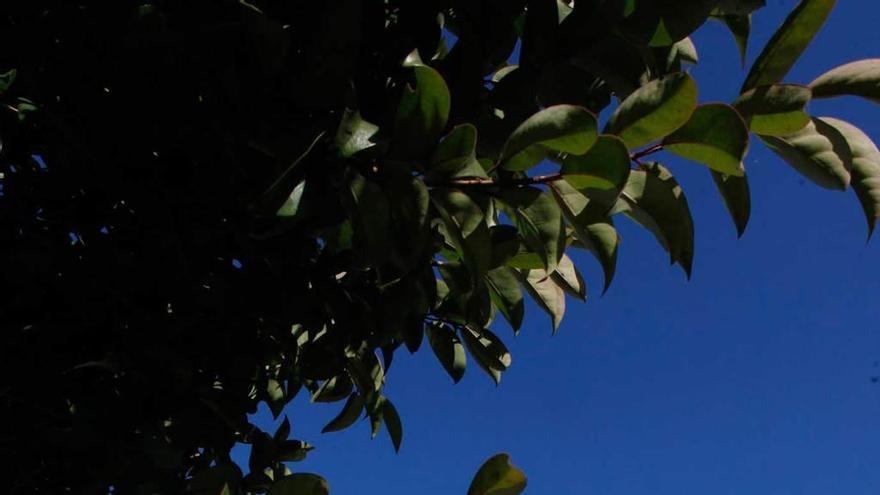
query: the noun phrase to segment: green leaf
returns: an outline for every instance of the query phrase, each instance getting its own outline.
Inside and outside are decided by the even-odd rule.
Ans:
[[[506,170],[515,171],[524,171],[536,165],[554,151],[578,155],[586,153],[597,139],[597,118],[585,108],[571,105],[556,105],[544,109],[530,117],[516,128],[505,143],[499,161],[501,167]]]
[[[425,150],[432,148],[446,127],[451,106],[451,98],[448,87],[440,74],[434,69],[422,63],[418,56],[418,52],[414,51],[406,59],[404,66],[414,69],[417,88],[405,87],[401,99],[394,123],[395,150],[399,155],[416,157]]]
[[[733,104],[737,111],[741,114],[748,124],[750,131],[760,135],[781,136],[788,135],[799,131],[808,125],[810,121],[810,117],[805,110],[806,105],[810,102],[812,94],[808,87],[790,84],[761,86],[748,91],[740,96]]]
[[[329,495],[329,485],[326,480],[317,475],[308,473],[296,473],[277,480],[270,486],[269,495]]]
[[[751,209],[750,202],[750,193],[748,180],[746,175],[739,177],[722,174],[711,170],[711,174],[727,209],[733,219],[739,238],[743,235],[749,221]]]
[[[379,131],[379,127],[363,119],[357,110],[346,109],[341,120],[335,139],[335,145],[340,155],[346,159],[377,145],[373,139]]]
[[[752,67],[742,87],[741,94],[756,87],[777,83],[784,78],[808,46],[825,22],[837,0],[803,0],[790,14],[768,43]]]
[[[821,120],[813,118],[809,124],[800,131],[791,135],[778,137],[768,136],[761,136],[761,140],[773,151],[805,177],[817,184],[828,189],[845,190],[850,184],[849,165],[852,159],[850,150],[845,139],[838,130]]]
[[[279,209],[276,214],[278,217],[291,218],[296,217],[301,211],[302,201],[306,186],[306,181],[302,181],[295,187]]]
[[[840,66],[825,73],[809,84],[815,98],[827,98],[848,95],[863,97],[876,103],[880,103],[880,59],[867,59],[853,62]]]
[[[588,152],[582,155],[567,155],[563,161],[561,172],[566,181],[577,189],[585,189],[590,188],[602,190],[619,189],[625,182],[630,169],[630,156],[625,144],[619,137],[608,135],[602,135]]]
[[[471,355],[477,363],[494,381],[498,385],[501,379],[501,374],[508,369],[511,363],[511,356],[508,350],[497,336],[487,329],[467,325],[461,329],[462,339]]]
[[[314,447],[304,442],[297,440],[286,440],[279,445],[276,450],[276,460],[280,462],[299,462],[305,459],[308,452],[314,449]]]
[[[472,124],[463,124],[456,127],[439,143],[432,156],[428,170],[431,177],[440,176],[444,178],[455,178],[470,177],[489,178],[482,166],[478,161],[475,154],[477,139],[477,130]]]
[[[403,434],[401,419],[395,407],[387,397],[382,400],[382,417],[385,424],[393,445],[396,452],[399,452]]]
[[[548,271],[552,272],[556,268],[558,261],[564,250],[564,234],[562,213],[559,207],[551,195],[535,187],[502,190],[498,197],[515,211],[517,223],[520,227],[527,245],[541,256]]]
[[[363,396],[354,392],[349,398],[340,413],[323,428],[321,432],[326,433],[344,430],[354,424],[359,417],[364,407],[364,400]]]
[[[519,495],[526,489],[527,480],[523,472],[511,464],[509,454],[497,454],[485,462],[479,469],[469,487],[467,495]]]
[[[697,87],[695,81],[686,73],[675,73],[645,84],[630,95],[621,103],[609,119],[605,132],[620,136],[631,150],[655,141],[675,131],[689,120],[697,105]]]
[[[266,402],[273,414],[273,418],[277,418],[282,411],[285,404],[286,404],[283,384],[277,380],[273,379],[268,379],[266,383]]]
[[[353,384],[349,376],[343,373],[323,382],[319,388],[311,395],[311,402],[328,403],[339,401],[349,396],[353,388]]]
[[[354,174],[350,183],[350,188],[355,209],[354,216],[354,243],[366,256],[368,261],[377,264],[388,258],[390,251],[390,237],[389,233],[390,225],[390,208],[387,197],[380,186],[376,183],[366,179],[360,174]]]
[[[0,74],[0,96],[7,92],[12,85],[15,81],[17,76],[17,69],[12,69],[8,71]]]
[[[432,321],[426,328],[429,343],[437,358],[456,384],[459,382],[463,376],[466,365],[466,357],[463,345],[453,331],[444,325]]]
[[[491,240],[489,228],[485,221],[483,210],[469,195],[457,190],[443,188],[432,191],[435,206],[443,222],[450,237],[450,241],[462,257],[469,269],[473,278],[478,279],[487,272],[492,262],[491,253]]]
[[[853,125],[841,120],[822,116],[821,121],[835,128],[845,139],[851,151],[852,160],[851,164],[852,186],[863,208],[868,225],[868,238],[870,239],[880,215],[880,153],[874,142],[862,131]]]
[[[611,204],[607,205],[599,204],[591,200],[564,181],[551,182],[550,188],[561,207],[565,217],[574,229],[578,239],[599,261],[603,269],[605,279],[604,290],[609,288],[615,274],[618,248],[620,243],[620,238],[610,219],[605,214],[616,201],[616,196]]]
[[[669,252],[671,262],[680,264],[689,278],[691,273],[694,249],[694,232],[693,223],[689,207],[683,191],[668,169],[657,163],[646,164],[645,170],[632,171],[628,182],[611,214],[623,213],[650,231],[664,248]]]
[[[552,328],[553,334],[557,331],[565,312],[565,294],[562,288],[553,281],[546,270],[540,269],[520,271],[517,272],[521,284],[540,308],[544,311],[551,317]]]
[[[577,298],[585,301],[587,296],[585,283],[582,276],[572,261],[567,255],[564,254],[556,270],[551,276],[554,282],[561,287],[564,291]]]
[[[669,46],[689,35],[705,22],[717,3],[717,0],[677,0],[673,1],[636,1],[623,10],[632,11],[622,22],[621,28],[630,38],[653,47]],[[618,7],[621,2],[606,2]]]
[[[742,163],[748,148],[749,140],[748,128],[742,118],[732,106],[719,103],[700,105],[685,125],[663,140],[664,149],[688,159],[702,163],[716,171],[730,175],[740,176],[744,174]]]
[[[515,332],[518,332],[522,324],[525,310],[524,303],[524,299],[515,275],[512,269],[507,267],[499,267],[488,272],[486,276],[486,282],[492,302],[511,326]]]

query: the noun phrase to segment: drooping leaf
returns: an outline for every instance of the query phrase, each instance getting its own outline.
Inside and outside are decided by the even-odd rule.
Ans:
[[[746,175],[739,177],[726,175],[712,170],[711,174],[727,209],[733,220],[737,230],[738,236],[743,236],[751,214],[749,182]]]
[[[880,153],[874,142],[862,131],[848,122],[828,117],[822,117],[821,121],[835,128],[845,139],[851,152],[852,159],[851,166],[852,180],[851,184],[863,208],[868,225],[868,235],[870,239],[880,215]]]
[[[557,331],[565,312],[565,294],[562,288],[554,282],[547,271],[542,269],[536,269],[534,270],[525,270],[517,272],[521,284],[526,291],[533,299],[539,307],[551,317],[552,328],[553,334]]]
[[[806,106],[810,101],[812,94],[808,87],[790,84],[780,84],[758,87],[748,91],[741,96],[732,104],[748,123],[750,131],[760,135],[783,136],[798,132],[809,124],[810,117],[805,110]]]
[[[792,11],[783,24],[776,32],[753,65],[742,87],[741,93],[757,87],[773,84],[782,80],[800,57],[823,25],[836,3],[836,0],[801,0],[798,6]]]
[[[516,128],[505,143],[499,159],[500,166],[506,170],[515,171],[524,171],[537,164],[553,152],[562,152],[577,155],[586,153],[597,139],[597,118],[585,108],[572,105],[556,105],[544,109],[530,117]]]
[[[0,74],[0,96],[7,92],[12,85],[15,81],[17,77],[17,71],[15,68]]]
[[[680,264],[690,278],[694,249],[694,229],[689,207],[685,196],[678,183],[667,169],[658,163],[646,164],[645,170],[636,170],[632,172],[616,206],[611,214],[623,213],[650,231],[664,248],[669,252],[671,262]]]
[[[493,304],[512,327],[514,332],[518,332],[522,324],[525,310],[524,303],[524,299],[515,274],[511,268],[505,267],[498,267],[488,272],[486,276],[486,284],[489,289],[490,296]]]
[[[382,418],[391,439],[393,445],[396,452],[399,452],[403,434],[401,419],[395,407],[387,397],[382,402]]]
[[[721,13],[717,17],[728,29],[733,37],[739,51],[742,66],[744,67],[746,63],[747,52],[751,28],[751,15],[742,15]]]
[[[582,300],[586,300],[587,295],[586,290],[586,285],[581,274],[577,269],[573,262],[567,255],[563,255],[555,272],[551,274],[552,280],[566,292],[575,297]]]
[[[590,200],[582,193],[576,190],[565,181],[556,181],[551,184],[550,188],[561,207],[564,215],[568,222],[574,229],[580,242],[597,258],[603,269],[605,280],[604,290],[607,291],[615,275],[618,247],[620,243],[620,238],[610,219],[606,214],[616,201],[616,196],[608,205],[598,204]]]
[[[403,65],[413,69],[417,85],[414,89],[408,86],[404,89],[397,112],[394,125],[395,148],[393,152],[404,157],[417,156],[425,150],[432,148],[445,129],[451,107],[451,98],[449,90],[442,76],[434,69],[424,64],[420,59],[417,52],[412,52]]]
[[[511,355],[500,339],[493,333],[487,329],[467,325],[461,329],[462,339],[471,355],[480,367],[492,378],[496,385],[500,383],[502,373],[508,369],[511,363]]]
[[[464,262],[469,269],[473,278],[478,279],[487,272],[491,264],[491,240],[489,228],[485,221],[483,210],[469,195],[459,190],[441,188],[433,190],[434,205],[444,223],[446,230],[450,237],[450,241],[462,257]]]
[[[663,144],[665,149],[682,157],[705,164],[713,170],[730,175],[739,176],[743,175],[742,161],[746,154],[749,142],[748,130],[742,118],[733,107],[719,103],[700,105],[685,125],[664,139]]]
[[[500,199],[514,210],[517,224],[521,227],[526,243],[542,257],[547,270],[553,272],[564,250],[564,234],[562,213],[559,207],[550,194],[533,187],[502,190],[499,194]]]
[[[619,106],[610,118],[604,132],[620,136],[630,150],[653,142],[675,131],[689,120],[697,105],[697,87],[695,82],[687,73],[674,73],[646,84],[628,96]]]
[[[466,363],[466,357],[464,347],[454,332],[444,325],[432,322],[426,328],[429,343],[437,358],[456,384],[464,374]]]
[[[523,472],[511,464],[509,454],[497,454],[485,462],[479,469],[469,487],[467,495],[519,495],[526,489],[527,480]]]
[[[852,62],[835,68],[820,76],[809,84],[815,98],[827,98],[848,95],[859,96],[880,104],[880,59],[876,58]]]
[[[356,422],[362,411],[364,406],[364,399],[363,395],[354,392],[349,398],[340,413],[323,428],[320,432],[325,433],[339,431],[346,429]]]
[[[328,482],[319,476],[311,473],[294,473],[294,474],[280,478],[273,483],[269,491],[269,495],[329,495],[330,490]]]
[[[619,189],[625,181],[630,169],[630,157],[626,146],[619,137],[608,135],[602,135],[588,152],[582,155],[569,155],[563,161],[561,172],[566,181],[576,189],[583,189],[590,188],[602,190]]]
[[[761,136],[761,140],[773,151],[805,177],[822,187],[830,189],[845,190],[850,184],[849,165],[852,159],[850,150],[845,139],[838,130],[821,120],[813,118],[809,124],[800,131],[791,135],[778,137],[768,136]]]

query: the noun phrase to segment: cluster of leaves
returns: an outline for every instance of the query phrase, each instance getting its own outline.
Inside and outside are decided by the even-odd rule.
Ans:
[[[697,83],[685,69],[699,58],[689,34],[711,19],[726,23],[744,55],[752,13],[763,1],[529,0],[347,0],[307,6],[273,0],[124,3],[27,1],[5,6],[0,43],[18,48],[0,56],[2,113],[2,260],[8,294],[0,314],[0,405],[4,419],[0,440],[13,490],[94,493],[327,493],[327,483],[316,475],[292,471],[287,463],[303,460],[312,446],[291,438],[287,419],[273,435],[262,431],[247,418],[264,401],[277,418],[302,388],[316,401],[345,404],[323,431],[338,431],[368,417],[374,437],[384,425],[396,450],[403,439],[400,416],[382,390],[395,353],[402,346],[415,353],[425,340],[454,382],[461,379],[469,358],[498,383],[512,359],[502,340],[490,329],[498,314],[519,331],[526,293],[549,315],[555,332],[564,316],[566,295],[585,300],[587,286],[566,251],[573,248],[591,251],[604,269],[606,290],[613,279],[620,240],[613,222],[622,214],[648,229],[689,276],[693,258],[693,227],[687,199],[670,170],[654,158],[670,153],[707,166],[741,234],[751,213],[744,160],[753,134],[800,172],[824,187],[855,190],[872,228],[880,212],[880,152],[863,132],[840,120],[807,114],[809,100],[848,94],[880,99],[880,61],[869,60],[838,67],[807,86],[781,82],[833,9],[834,0],[802,0],[753,64],[739,97],[729,104],[699,102]],[[252,445],[247,476],[229,457],[236,441]],[[519,64],[507,65],[517,41],[522,43]],[[614,111],[601,127],[596,115],[606,108]]]

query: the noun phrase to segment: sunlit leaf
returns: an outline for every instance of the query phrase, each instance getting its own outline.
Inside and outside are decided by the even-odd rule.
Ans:
[[[527,480],[523,472],[511,464],[509,454],[498,454],[486,461],[480,468],[472,481],[466,495],[519,495],[526,489]]]
[[[748,124],[750,131],[760,135],[783,136],[792,134],[801,130],[809,124],[810,117],[805,110],[806,106],[810,101],[812,94],[809,88],[804,86],[788,84],[780,84],[758,87],[748,91],[739,97],[733,104],[737,111],[741,114]]]
[[[577,155],[586,153],[597,139],[597,118],[585,108],[572,105],[556,105],[544,109],[530,117],[516,128],[505,143],[499,162],[504,169],[514,171],[526,170],[537,164],[552,152],[562,152]]]
[[[665,149],[682,157],[705,164],[713,170],[730,175],[739,176],[744,174],[742,163],[748,148],[749,141],[748,130],[740,115],[730,106],[719,103],[700,105],[685,125],[664,139],[663,144]]]
[[[880,59],[875,58],[852,62],[833,69],[820,76],[810,84],[814,98],[825,98],[848,95],[859,96],[880,103]]]
[[[697,105],[697,87],[695,81],[686,73],[674,73],[646,84],[635,91],[622,102],[609,119],[605,132],[620,136],[630,149],[639,147],[655,141],[675,131],[689,120]]]
[[[806,178],[823,187],[830,189],[844,190],[850,185],[850,176],[849,165],[852,159],[850,150],[845,139],[838,130],[819,119],[813,118],[811,122],[800,131],[791,135],[778,137],[768,136],[761,136],[762,141],[772,150]]]

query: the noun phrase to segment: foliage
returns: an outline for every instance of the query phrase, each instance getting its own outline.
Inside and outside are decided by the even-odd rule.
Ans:
[[[850,94],[880,100],[880,60],[857,61],[832,70],[805,86],[784,79],[834,7],[834,0],[802,0],[751,68],[740,96],[728,104],[700,102],[697,82],[686,70],[700,58],[688,35],[707,21],[725,22],[744,56],[752,13],[762,0],[577,0],[348,0],[313,2],[214,0],[121,2],[5,1],[0,25],[0,130],[3,174],[0,202],[5,297],[0,312],[0,407],[4,419],[0,437],[10,491],[60,493],[328,493],[327,482],[288,465],[306,458],[312,445],[290,438],[290,422],[264,433],[247,418],[264,401],[277,418],[299,392],[315,401],[345,404],[323,431],[338,431],[368,417],[375,437],[384,426],[397,450],[403,437],[401,418],[382,390],[397,350],[419,351],[424,339],[453,381],[459,381],[470,360],[497,382],[511,365],[511,354],[491,327],[498,314],[518,332],[527,294],[549,315],[555,332],[564,315],[567,294],[585,300],[587,287],[566,250],[589,249],[612,283],[620,241],[613,223],[622,215],[647,228],[690,276],[695,236],[688,202],[672,171],[659,160],[665,151],[706,166],[742,235],[750,215],[746,154],[753,135],[820,187],[855,190],[872,231],[880,212],[880,153],[870,138],[846,121],[808,115],[809,100]],[[474,481],[478,486],[521,475],[499,457]],[[233,463],[228,452],[238,441],[252,446],[246,474]],[[509,488],[472,488],[471,493],[515,493]],[[522,43],[518,66],[506,63],[517,42]],[[555,169],[548,175],[534,173],[538,164]],[[596,116],[605,109],[611,117],[601,125]]]

